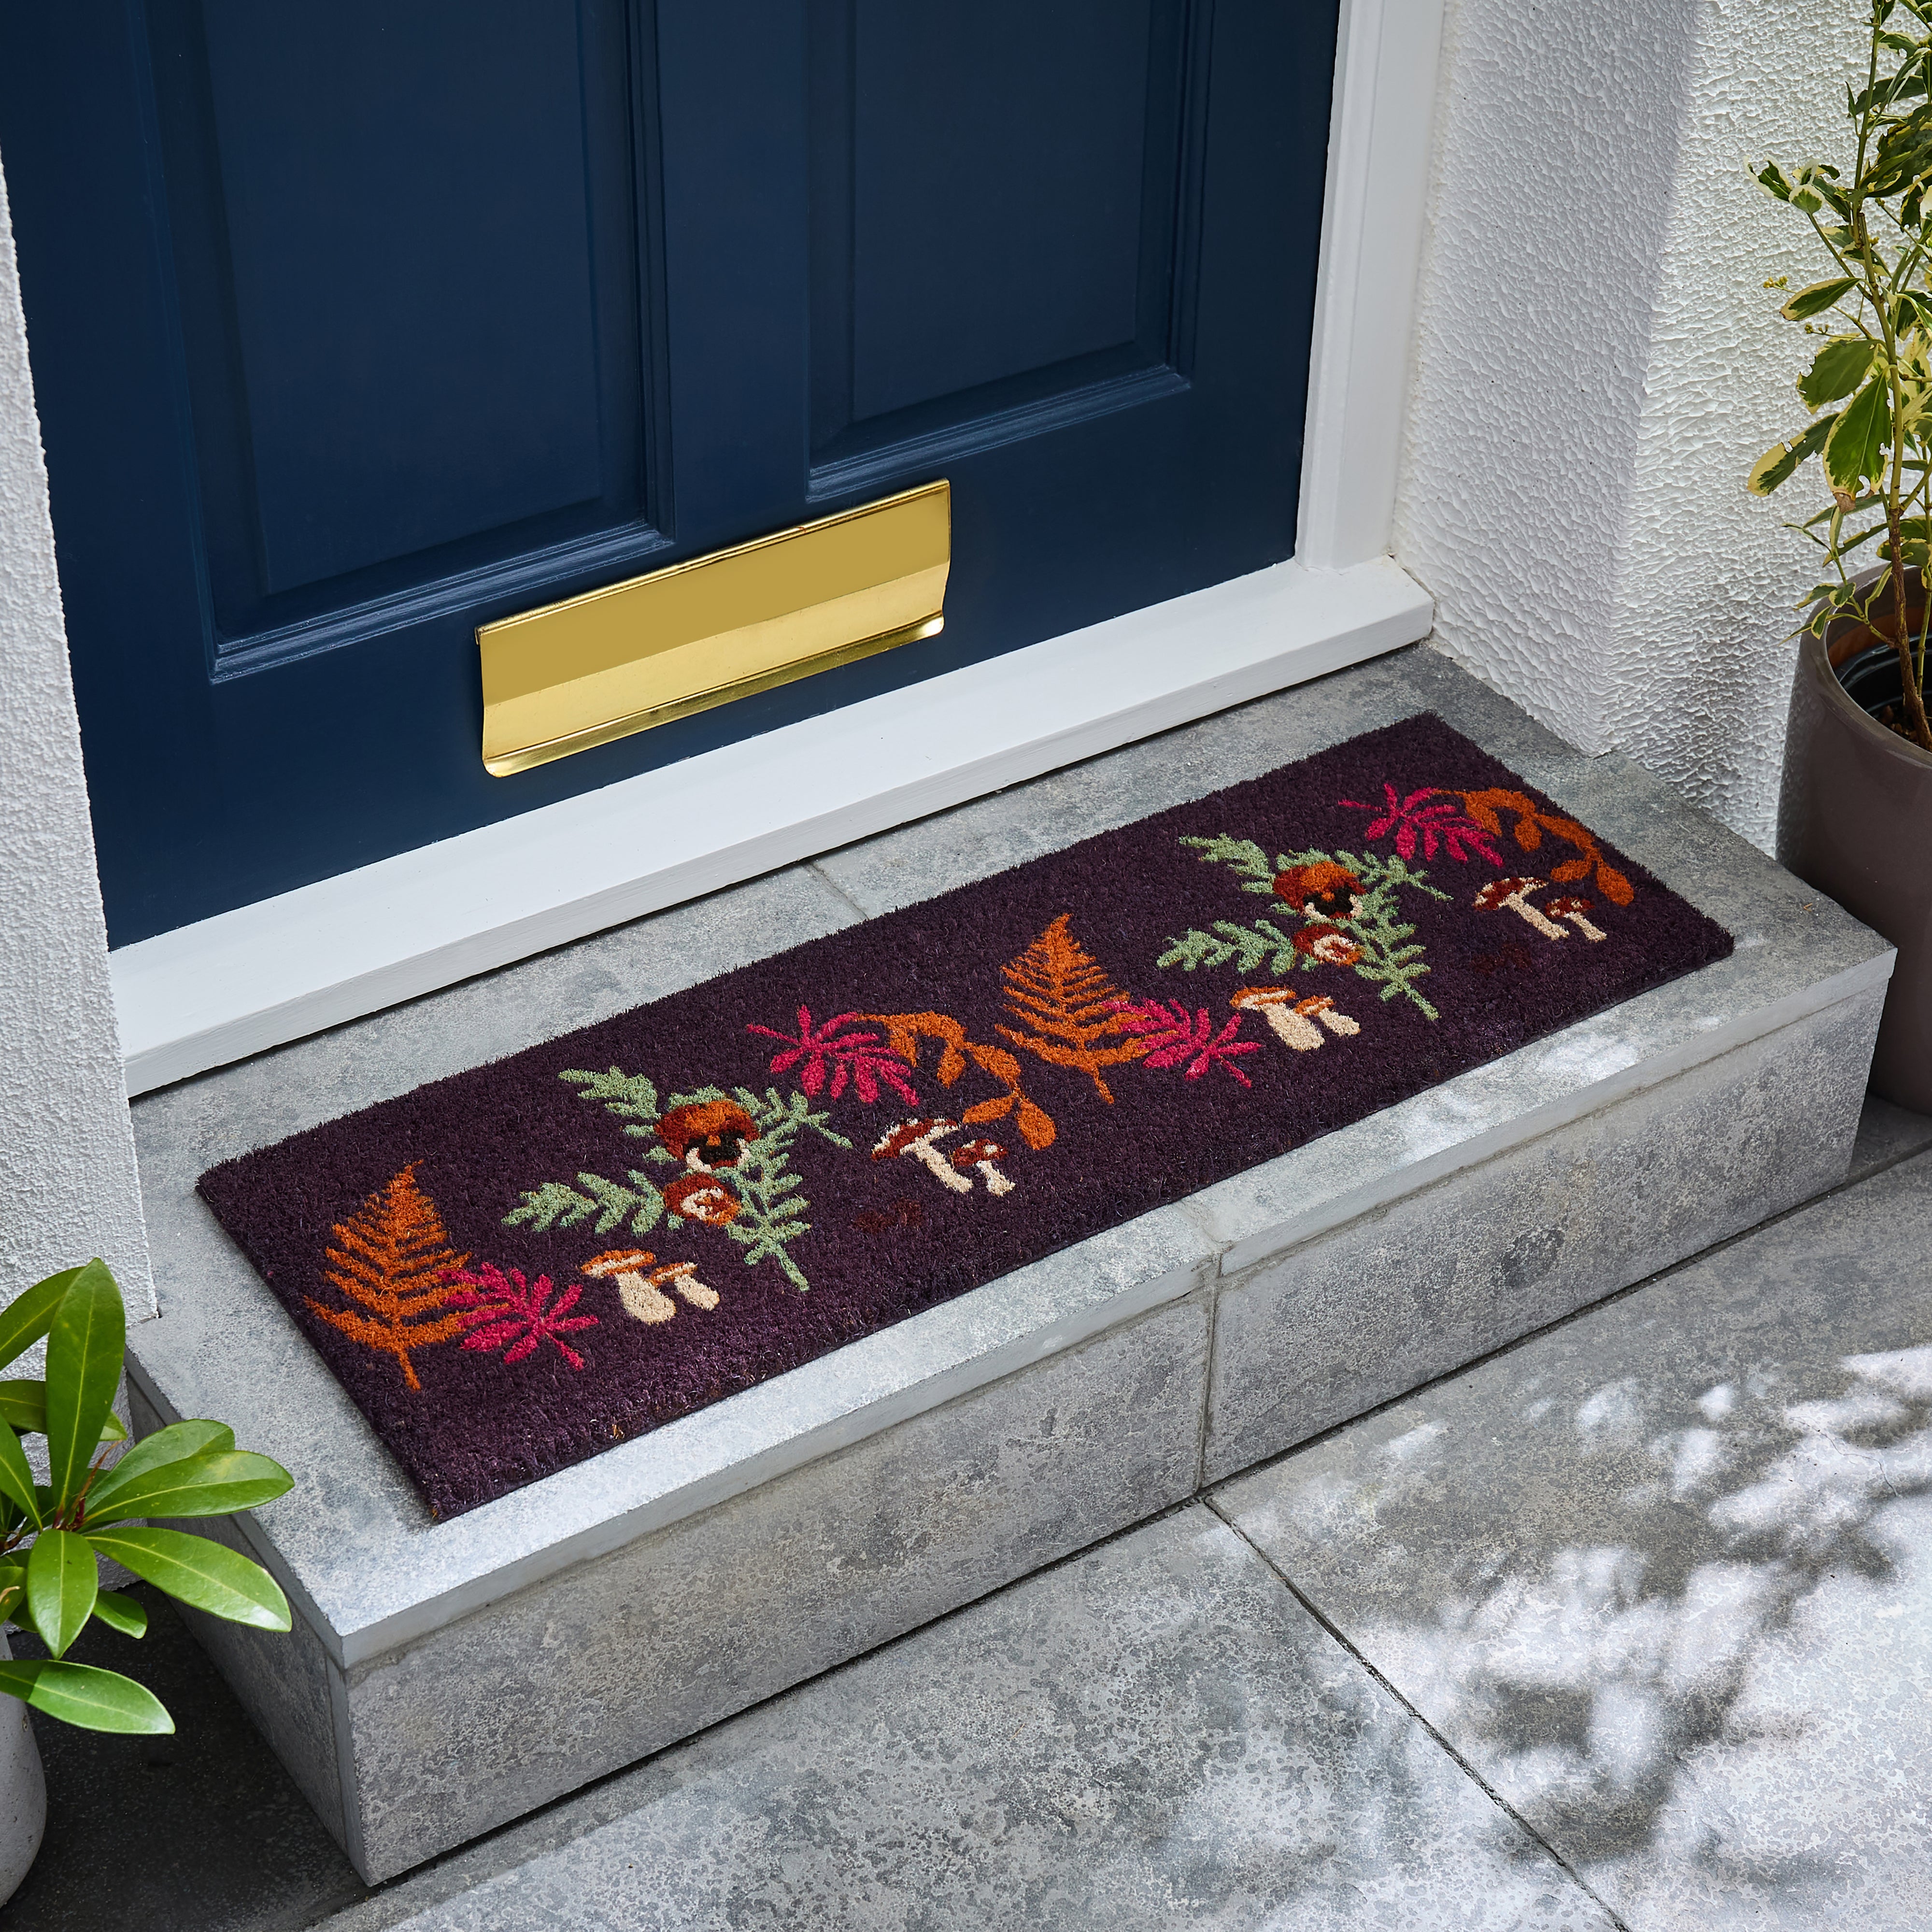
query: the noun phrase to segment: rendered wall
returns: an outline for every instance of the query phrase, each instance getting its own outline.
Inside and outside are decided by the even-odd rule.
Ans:
[[[49,515],[46,476],[30,380],[11,229],[0,176],[0,1303],[49,1272],[99,1253],[116,1271],[133,1319],[154,1312],[152,1289],[108,972],[106,948]]]
[[[1742,480],[1756,455],[1805,419],[1790,386],[1806,360],[1803,335],[1777,318],[1767,276],[1817,279],[1823,260],[1798,220],[1763,197],[1745,175],[1746,158],[1829,157],[1837,146],[1843,86],[1861,44],[1859,9],[1843,0],[1616,0],[1600,8],[1558,8],[1516,0],[1450,0],[1437,108],[1436,153],[1418,307],[1415,383],[1396,521],[1395,555],[1438,599],[1437,641],[1452,656],[1586,751],[1624,750],[1742,834],[1768,849],[1772,834],[1790,672],[1792,605],[1813,578],[1807,545],[1780,526],[1822,500],[1803,475],[1769,504],[1747,496]]]

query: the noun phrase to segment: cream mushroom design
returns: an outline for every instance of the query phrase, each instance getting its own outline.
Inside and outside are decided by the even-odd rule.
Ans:
[[[1012,1191],[1016,1184],[994,1164],[1006,1156],[1007,1149],[997,1140],[982,1136],[968,1140],[952,1152],[950,1163],[956,1170],[963,1174],[974,1169],[983,1177],[988,1192],[998,1197]]]
[[[1588,941],[1600,942],[1607,936],[1586,916],[1592,909],[1592,902],[1585,897],[1570,896],[1546,903],[1543,910],[1550,918],[1568,919]]]
[[[1238,1011],[1258,1012],[1279,1039],[1296,1052],[1305,1052],[1319,1048],[1324,1043],[1323,1028],[1337,1037],[1349,1037],[1360,1033],[1359,1023],[1335,1007],[1332,1000],[1324,995],[1299,999],[1291,987],[1251,987],[1238,990],[1229,1003]]]
[[[620,1249],[600,1254],[583,1265],[581,1273],[597,1278],[614,1278],[625,1312],[640,1322],[655,1324],[674,1318],[677,1305],[663,1291],[668,1286],[690,1305],[706,1310],[716,1309],[720,1300],[717,1292],[697,1278],[697,1263],[671,1263],[652,1266],[656,1257],[650,1250]]]
[[[1569,936],[1564,929],[1545,916],[1544,912],[1529,903],[1526,894],[1543,886],[1545,882],[1532,877],[1504,877],[1490,882],[1478,892],[1473,903],[1475,909],[1482,912],[1508,909],[1517,913],[1526,922],[1547,939],[1560,941]]]
[[[937,1144],[941,1139],[958,1131],[961,1123],[946,1118],[922,1118],[914,1116],[890,1129],[872,1148],[872,1157],[876,1161],[907,1156],[916,1160],[948,1190],[962,1194],[972,1191],[971,1178],[948,1164]]]

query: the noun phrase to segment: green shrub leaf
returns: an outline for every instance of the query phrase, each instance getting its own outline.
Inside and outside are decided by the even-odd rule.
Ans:
[[[166,1734],[174,1731],[172,1720],[158,1699],[142,1686],[116,1672],[64,1661],[41,1660],[0,1663],[0,1693],[17,1698],[46,1715],[84,1729],[126,1734]]]
[[[1865,379],[1873,362],[1875,345],[1862,336],[1833,338],[1820,349],[1808,373],[1798,380],[1797,389],[1802,400],[1814,411],[1823,404],[1850,395]]]
[[[0,1494],[20,1510],[30,1525],[38,1528],[41,1521],[37,1488],[20,1442],[10,1426],[0,1422]]]
[[[186,1457],[142,1471],[112,1489],[98,1502],[90,1495],[84,1519],[88,1527],[112,1519],[143,1516],[187,1518],[219,1516],[256,1507],[288,1492],[292,1480],[282,1466],[265,1456],[244,1452]]]
[[[208,1540],[164,1528],[116,1528],[88,1534],[94,1549],[185,1603],[232,1621],[284,1632],[291,1627],[290,1614],[284,1594],[267,1572],[244,1556]]]
[[[7,1366],[48,1333],[62,1297],[82,1269],[73,1267],[51,1275],[16,1296],[4,1309],[0,1309],[0,1368]]]
[[[1822,448],[1838,418],[1836,413],[1820,419],[1792,442],[1778,443],[1759,458],[1747,479],[1747,488],[1754,494],[1766,497],[1789,479],[1802,462]]]
[[[236,1447],[233,1432],[228,1426],[208,1420],[192,1420],[172,1424],[143,1438],[96,1482],[88,1496],[88,1515],[97,1513],[121,1489],[140,1476],[167,1464],[210,1454],[232,1452]]]
[[[1829,308],[1856,286],[1852,278],[1842,276],[1812,284],[1792,294],[1780,308],[1780,316],[1789,320],[1802,320]]]
[[[138,1639],[145,1635],[148,1623],[145,1606],[131,1596],[105,1590],[99,1591],[93,1610],[96,1618],[122,1634]]]
[[[94,1555],[85,1537],[70,1532],[50,1528],[41,1532],[32,1547],[26,1564],[27,1606],[40,1636],[56,1657],[63,1655],[92,1615],[98,1591],[98,1573]]]
[[[118,1286],[106,1265],[96,1259],[80,1269],[63,1296],[48,1334],[46,1418],[51,1489],[61,1505],[69,1502],[84,1483],[120,1378],[125,1345],[125,1316]]]
[[[0,1381],[0,1421],[8,1423],[20,1433],[45,1432],[45,1383],[37,1380]],[[102,1428],[102,1442],[124,1441],[129,1432],[110,1408]]]
[[[1883,465],[1892,435],[1892,416],[1888,389],[1883,380],[1876,377],[1868,381],[1838,416],[1826,440],[1822,455],[1827,479],[1835,488],[1852,492],[1863,479],[1878,476]]]

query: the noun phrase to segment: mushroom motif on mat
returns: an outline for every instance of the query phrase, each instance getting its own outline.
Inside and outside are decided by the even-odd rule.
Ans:
[[[954,1151],[950,1159],[953,1168],[962,1174],[975,1169],[982,1176],[989,1193],[998,1197],[1013,1190],[1015,1182],[1000,1171],[995,1164],[1007,1156],[1007,1149],[995,1140],[978,1136],[967,1141]]]
[[[676,1305],[662,1291],[668,1285],[691,1305],[705,1309],[716,1309],[720,1300],[716,1292],[697,1279],[695,1262],[672,1263],[652,1267],[656,1255],[649,1250],[626,1249],[604,1251],[584,1264],[580,1272],[590,1277],[615,1279],[624,1311],[640,1323],[656,1324],[674,1318]]]
[[[872,1158],[877,1161],[908,1155],[916,1160],[944,1185],[954,1192],[969,1193],[973,1187],[970,1178],[948,1165],[936,1143],[958,1130],[961,1123],[944,1118],[922,1118],[914,1116],[890,1129],[872,1148]]]
[[[1550,940],[1562,940],[1569,936],[1564,929],[1545,917],[1543,912],[1529,903],[1526,894],[1543,886],[1545,882],[1530,877],[1506,877],[1491,882],[1481,888],[1473,901],[1475,910],[1486,912],[1506,909],[1515,912],[1528,924]]]
[[[1606,935],[1586,916],[1593,904],[1588,898],[1572,896],[1562,897],[1546,903],[1543,911],[1552,919],[1568,919],[1588,941],[1602,941]]]
[[[728,1099],[692,1103],[670,1110],[657,1124],[658,1135],[666,1148],[691,1171],[703,1173],[736,1164],[745,1143],[758,1137],[758,1125],[744,1107]]]
[[[663,1189],[663,1197],[668,1210],[702,1224],[722,1227],[736,1219],[742,1205],[730,1189],[707,1171],[692,1170],[676,1176]]]
[[[1253,987],[1240,988],[1232,996],[1230,1005],[1240,1011],[1258,1011],[1280,1041],[1295,1051],[1305,1053],[1323,1045],[1323,1033],[1314,1023],[1318,1018],[1328,1031],[1340,1037],[1359,1033],[1359,1023],[1335,1008],[1331,999],[1322,995],[1299,999],[1292,988],[1286,987]]]
[[[1293,867],[1276,876],[1271,882],[1274,892],[1299,913],[1333,919],[1354,916],[1365,891],[1359,876],[1334,861],[1322,861],[1306,865]]]

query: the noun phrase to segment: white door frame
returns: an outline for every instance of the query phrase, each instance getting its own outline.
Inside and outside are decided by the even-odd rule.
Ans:
[[[119,948],[110,955],[127,1084],[136,1095],[1420,639],[1431,628],[1431,600],[1388,559],[1428,178],[1443,0],[1342,0],[1295,558],[1285,563],[1022,649]]]

